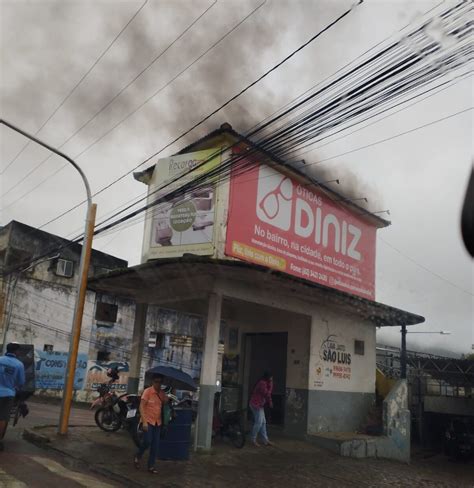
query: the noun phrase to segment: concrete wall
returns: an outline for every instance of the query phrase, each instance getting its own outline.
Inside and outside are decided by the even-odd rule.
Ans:
[[[399,380],[384,401],[383,408],[384,432],[384,436],[377,445],[377,457],[393,459],[405,462],[409,462],[410,458],[410,448],[411,430],[410,412],[408,409],[408,388],[406,380]]]
[[[10,318],[6,335],[6,343],[13,341],[25,344],[33,344],[35,351],[35,361],[37,365],[37,377],[39,369],[46,367],[41,360],[46,345],[52,346],[55,354],[61,354],[55,358],[62,361],[69,351],[70,337],[76,294],[74,288],[43,282],[31,278],[20,276],[13,290],[9,295],[12,301]],[[94,308],[95,294],[88,293],[86,299],[83,324],[79,349],[79,358],[87,360],[89,352],[91,331]],[[61,396],[62,389],[37,389],[36,394],[46,396]],[[85,397],[83,393],[76,392],[75,399],[81,399]],[[87,364],[81,361],[82,365],[85,369]]]
[[[369,322],[364,322],[354,317],[328,309],[314,314],[311,330],[311,352],[309,370],[308,433],[347,431],[355,431],[359,429],[375,399],[375,327]],[[364,342],[364,355],[355,354],[355,340]]]
[[[424,396],[423,401],[424,411],[426,412],[454,415],[465,416],[474,416],[474,398],[431,396]]]
[[[39,280],[20,275],[13,291],[9,295],[13,300],[6,342],[17,341],[16,342],[34,345],[38,377],[47,365],[44,361],[45,345],[52,346],[53,354],[50,359],[60,361],[66,360],[69,349],[73,315],[76,297],[76,288]],[[134,304],[126,301],[119,302],[118,313],[116,322],[106,327],[98,326],[95,317],[96,296],[94,292],[87,292],[79,348],[80,363],[84,365],[83,386],[75,394],[75,399],[87,401],[94,392],[88,391],[90,387],[88,379],[90,370],[98,368],[97,355],[99,351],[110,351],[110,362],[127,362],[130,351],[130,340],[133,329],[134,311]],[[37,395],[58,397],[62,395],[62,390],[57,387],[37,390]],[[115,298],[99,296],[97,300],[114,303]],[[53,374],[58,375],[59,371],[55,370]]]
[[[54,350],[67,351],[69,347],[73,313],[76,295],[74,288],[50,284],[22,277],[18,280],[14,293],[14,298],[11,313],[11,319],[7,336],[7,341],[17,341],[23,343],[34,344],[35,349],[43,350],[45,344],[54,344]],[[79,349],[80,353],[89,353],[89,341],[93,318],[95,295],[89,292],[86,299],[82,332],[82,339]]]
[[[391,459],[403,462],[409,462],[410,458],[410,413],[407,407],[407,398],[408,394],[406,381],[398,381],[384,402],[384,435],[375,437],[346,434],[338,435],[323,434],[314,438],[315,442],[322,447],[328,448],[338,453],[342,456],[360,458],[382,458]]]
[[[370,393],[309,390],[308,397],[308,434],[314,434],[324,432],[355,432],[359,430],[366,419],[369,411],[375,400],[375,395]]]

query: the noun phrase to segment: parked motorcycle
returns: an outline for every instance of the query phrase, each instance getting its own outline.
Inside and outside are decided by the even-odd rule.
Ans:
[[[106,404],[98,409],[95,414],[95,420],[97,425],[103,430],[107,432],[113,432],[117,431],[121,428],[124,428],[128,430],[132,429],[135,425],[140,399],[139,395],[129,394],[126,393],[119,396],[114,394],[110,397]]]
[[[122,428],[130,429],[134,427],[135,418],[139,403],[139,396],[126,393],[118,396],[112,389],[112,385],[119,379],[118,369],[112,368],[107,371],[107,375],[110,379],[108,383],[102,384],[97,388],[99,397],[92,402],[91,409],[97,408],[94,418],[96,423],[99,428],[107,432],[114,432]]]
[[[212,434],[213,438],[219,435],[223,439],[228,438],[235,448],[243,448],[245,444],[246,440],[245,432],[243,422],[243,416],[246,410],[223,410],[221,407],[221,393],[216,393],[214,401],[214,408],[212,426]]]

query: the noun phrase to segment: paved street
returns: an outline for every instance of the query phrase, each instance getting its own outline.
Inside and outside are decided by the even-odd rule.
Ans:
[[[474,487],[474,464],[459,464],[451,462],[443,456],[426,452],[415,452],[410,466],[383,460],[363,460],[344,458],[303,442],[285,439],[275,435],[276,447],[258,449],[248,446],[240,451],[218,440],[211,455],[194,455],[189,462],[160,462],[160,486],[169,488],[226,487],[247,488],[258,485],[278,488],[299,487],[393,487],[451,488]],[[74,408],[71,421],[70,433],[67,439],[56,437],[56,428],[44,426],[56,424],[59,416],[59,406],[30,402],[30,415],[8,431],[5,451],[0,454],[0,487],[24,488],[29,487],[36,488],[53,485],[73,487],[85,486],[103,488],[119,486],[156,486],[156,479],[144,471],[136,471],[131,463],[134,447],[126,431],[108,435],[95,427],[92,411]],[[52,440],[47,449],[35,446],[20,437],[25,426],[31,429],[35,426],[43,426],[35,431],[47,436]]]
[[[279,437],[275,433],[276,447],[258,449],[248,446],[240,451],[221,441],[216,442],[214,452],[209,455],[193,455],[189,462],[160,462],[160,485],[168,488],[223,487],[247,488],[257,485],[275,487],[338,487],[345,486],[374,487],[424,487],[449,488],[474,487],[474,465],[452,463],[443,456],[425,452],[415,452],[411,466],[383,460],[343,458],[323,449],[308,444]],[[71,422],[73,426],[67,439],[57,437],[55,427],[45,427],[35,430],[51,439],[48,449],[39,448],[20,438],[21,428],[55,424],[59,414],[59,406],[30,403],[31,414],[18,428],[9,430],[7,448],[1,458],[0,467],[11,479],[2,474],[3,486],[44,486],[45,481],[67,481],[68,486],[156,486],[156,480],[143,470],[137,472],[132,465],[134,447],[128,434],[123,431],[111,434],[104,433],[94,426],[92,412],[82,409],[74,409]],[[17,480],[25,484],[13,484],[13,479]],[[98,476],[98,471],[107,478]]]
[[[62,454],[44,450],[22,439],[22,435],[24,427],[32,427],[36,425],[52,425],[58,422],[60,406],[34,402],[28,402],[30,409],[30,414],[25,419],[21,419],[16,427],[10,426],[5,439],[5,451],[0,453],[0,488],[43,488],[47,486],[89,487],[106,488],[119,486],[113,482],[90,472],[80,463],[74,462]],[[91,425],[94,421],[90,411],[76,408],[72,412],[71,425]]]

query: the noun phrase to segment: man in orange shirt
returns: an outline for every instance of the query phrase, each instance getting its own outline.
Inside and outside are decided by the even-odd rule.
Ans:
[[[161,390],[163,379],[163,375],[155,374],[152,378],[152,386],[145,389],[141,397],[139,409],[142,423],[142,427],[144,434],[142,444],[135,456],[134,463],[137,470],[140,466],[140,461],[145,451],[150,448],[148,463],[148,471],[153,474],[157,474],[158,472],[155,467],[155,464],[158,452],[160,436],[162,404],[169,402],[168,396]]]

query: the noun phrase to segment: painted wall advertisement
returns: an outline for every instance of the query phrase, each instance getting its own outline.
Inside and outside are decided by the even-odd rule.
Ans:
[[[87,362],[87,376],[85,389],[94,390],[102,383],[108,383],[110,379],[107,375],[107,370],[113,368],[117,368],[119,375],[119,380],[111,385],[111,389],[126,391],[127,387],[129,372],[129,363],[124,361],[102,361],[92,360]]]
[[[321,284],[370,299],[375,299],[375,253],[376,229],[316,189],[305,186],[266,165],[256,165],[247,171],[232,174],[226,246],[226,255],[271,268]]]
[[[206,180],[196,188],[158,205],[151,210],[152,214],[151,222],[148,226],[149,232],[149,248],[144,250],[144,255],[149,259],[164,257],[174,257],[189,253],[201,255],[209,255],[214,253],[213,237],[215,216],[216,184]],[[209,149],[201,151],[160,159],[157,164],[150,184],[148,202],[151,203],[162,195],[182,186],[215,168],[220,164],[220,149]],[[190,174],[185,174],[192,170]]]
[[[37,389],[63,389],[64,387],[68,356],[68,352],[55,351],[47,352],[36,350],[36,364],[35,381]],[[79,354],[78,357],[74,382],[74,389],[79,390],[84,388],[87,369],[87,354]]]
[[[334,334],[329,334],[322,342],[319,351],[319,359],[315,364],[316,373],[314,387],[322,387],[330,380],[334,380],[342,382],[350,381],[352,376],[352,354],[348,349],[345,344],[338,342],[338,337]]]

